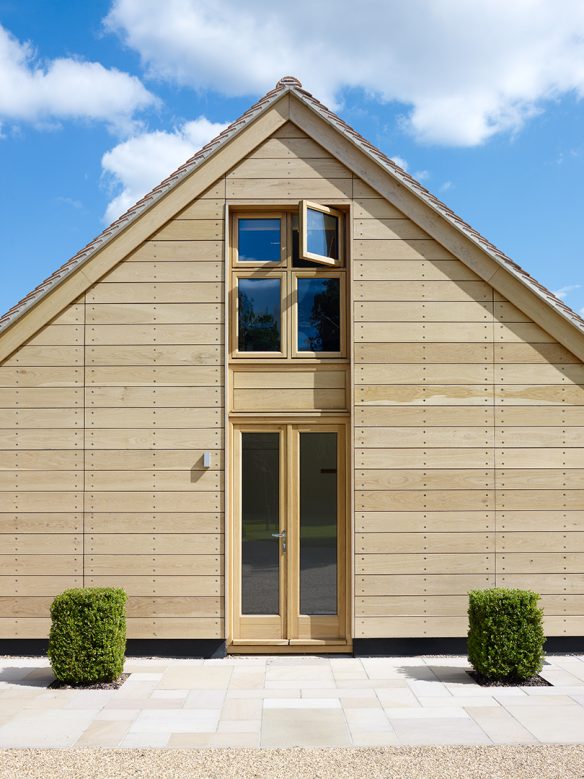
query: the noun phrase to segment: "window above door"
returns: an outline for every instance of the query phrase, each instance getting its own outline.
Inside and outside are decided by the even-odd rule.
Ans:
[[[231,356],[235,359],[320,359],[345,357],[346,325],[346,265],[344,231],[346,215],[340,210],[308,201],[302,201],[294,210],[234,212],[231,218]]]

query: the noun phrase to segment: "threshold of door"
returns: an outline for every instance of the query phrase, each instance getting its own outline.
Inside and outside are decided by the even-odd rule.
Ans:
[[[292,640],[259,640],[255,641],[245,640],[235,640],[227,645],[226,650],[228,654],[326,654],[339,653],[343,654],[352,653],[352,643],[344,640],[314,640],[310,641]]]

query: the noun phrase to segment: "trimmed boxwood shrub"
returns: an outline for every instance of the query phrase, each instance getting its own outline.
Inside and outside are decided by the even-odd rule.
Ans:
[[[538,606],[539,594],[531,591],[515,589],[493,588],[493,589],[470,591],[469,596],[469,609],[468,658],[477,673],[491,681],[524,681],[538,674],[543,666],[543,648],[545,641],[542,623],[543,612]]]
[[[127,596],[123,589],[113,588],[85,588],[67,590],[55,598],[51,606],[52,621],[49,638],[48,655],[54,673],[58,681],[70,684],[89,684],[114,681],[122,674],[126,641],[126,624],[125,607]]]

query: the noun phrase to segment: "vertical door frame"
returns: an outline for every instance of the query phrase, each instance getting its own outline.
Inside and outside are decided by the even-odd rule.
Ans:
[[[232,653],[269,652],[299,653],[308,651],[345,652],[351,651],[352,641],[351,621],[352,605],[351,527],[350,496],[350,419],[346,416],[334,417],[289,416],[276,419],[265,418],[229,420],[230,456],[226,466],[230,500],[226,507],[226,538],[230,537],[226,579],[231,583],[226,593],[227,650]],[[337,569],[339,637],[311,639],[301,637],[288,640],[287,635],[298,634],[299,626],[293,608],[286,614],[286,604],[281,602],[281,618],[285,631],[282,638],[240,638],[241,569],[239,497],[241,493],[240,476],[241,432],[281,432],[280,445],[280,492],[281,528],[284,521],[284,511],[299,517],[297,478],[300,433],[303,427],[306,432],[333,431],[338,433],[337,456],[338,514],[341,518],[339,522]],[[294,561],[299,553],[289,546],[282,566],[282,545],[280,540],[280,581],[283,585],[282,576],[286,577],[285,588],[281,585],[280,598],[286,597],[286,592],[295,590],[289,586],[295,573]],[[290,469],[287,464],[293,461],[295,465]],[[311,618],[304,617],[305,622]]]

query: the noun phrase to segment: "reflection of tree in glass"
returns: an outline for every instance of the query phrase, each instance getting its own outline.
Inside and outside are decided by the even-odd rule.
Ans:
[[[254,303],[240,288],[238,296],[239,312],[239,342],[238,347],[240,351],[279,351],[280,347],[279,338],[279,324],[275,316],[267,311],[263,313],[255,312]]]
[[[317,352],[332,352],[339,351],[340,346],[339,339],[339,296],[338,279],[322,279],[322,292],[315,294],[310,317],[310,321],[316,334],[308,336],[309,350]]]

